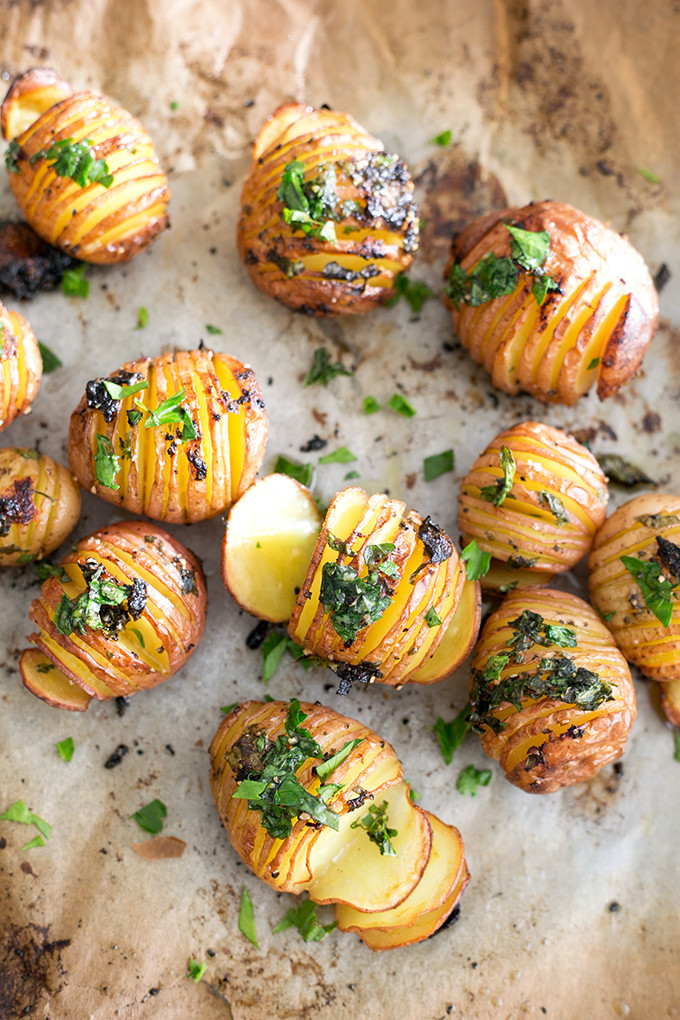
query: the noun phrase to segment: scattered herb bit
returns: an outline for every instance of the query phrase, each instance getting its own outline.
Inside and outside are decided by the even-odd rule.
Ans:
[[[255,926],[254,911],[252,901],[248,892],[247,888],[243,885],[239,912],[238,927],[241,932],[255,947],[259,949]]]
[[[387,307],[392,307],[397,304],[403,295],[409,304],[414,314],[419,314],[425,301],[435,296],[428,284],[421,280],[410,280],[406,273],[400,273],[395,279],[393,287],[394,292],[385,303]]]
[[[600,363],[600,357],[594,357],[590,362],[587,367],[587,372],[597,367]]]
[[[19,799],[12,804],[4,813],[0,815],[0,820],[6,820],[28,825],[34,825],[38,830],[44,839],[48,839],[52,830],[52,826],[46,821],[29,810],[23,800]],[[41,844],[33,843],[33,845],[45,845]]]
[[[657,482],[652,479],[642,470],[620,456],[615,454],[600,454],[595,456],[603,471],[610,481],[629,487],[641,484],[657,487]]]
[[[330,356],[326,347],[320,347],[315,350],[312,364],[304,380],[304,386],[308,387],[312,385],[319,384],[327,387],[331,380],[340,375],[352,376],[353,372],[348,369],[340,362],[331,362]]]
[[[39,460],[41,455],[37,450],[29,448],[16,448],[17,452],[22,458],[32,460]],[[0,329],[0,336],[1,334],[1,327]]]
[[[518,283],[518,269],[522,269],[533,276],[532,292],[538,305],[542,303],[549,291],[559,289],[557,282],[545,272],[543,266],[549,250],[549,234],[545,231],[529,231],[508,224],[504,224],[511,235],[511,257],[505,256],[499,257],[488,251],[468,273],[459,265],[454,263],[451,268],[448,283],[444,290],[456,309],[462,302],[474,308],[495,298],[512,294]]]
[[[126,412],[128,423],[133,429],[139,422],[143,416],[142,412],[138,410],[131,409]]]
[[[461,558],[466,564],[466,576],[468,580],[473,581],[478,580],[486,575],[490,567],[491,559],[491,553],[483,552],[478,545],[475,539],[472,539],[465,548],[461,551]]]
[[[262,643],[262,679],[266,686],[275,673],[279,665],[282,658],[290,643],[295,644],[289,636],[284,633],[275,632],[269,634]]]
[[[21,173],[17,161],[17,157],[21,151],[20,147],[16,141],[12,139],[9,143],[4,155],[5,162],[8,172],[13,173]]]
[[[170,102],[169,106],[171,111],[176,111],[180,108],[180,104],[178,100],[174,100]]]
[[[236,706],[238,702],[223,706],[222,706],[220,710],[225,715],[229,714]]]
[[[283,456],[279,456],[274,467],[274,472],[288,475],[306,487],[310,487],[313,476],[313,465],[309,463],[300,463],[289,459]]]
[[[643,178],[648,182],[652,184],[658,184],[661,179],[657,174],[643,167],[637,167],[638,171]]]
[[[335,167],[329,166],[317,177],[306,182],[304,178],[304,164],[294,159],[284,167],[281,183],[277,191],[277,197],[282,204],[281,218],[295,230],[300,230],[308,236],[316,237],[336,245],[337,240],[333,220],[337,218],[335,210],[338,202]]]
[[[120,461],[115,455],[111,441],[104,434],[96,434],[97,449],[94,458],[95,476],[97,481],[105,487],[114,490],[118,490],[120,486],[115,483],[115,478],[120,468]]]
[[[40,342],[38,344],[43,366],[43,372],[46,374],[50,374],[58,368],[62,366],[62,362],[56,354],[46,345]]]
[[[93,183],[97,183],[107,189],[112,185],[114,179],[105,160],[95,158],[93,151],[97,146],[87,138],[76,142],[72,137],[54,142],[49,148],[40,150],[29,158],[29,163],[32,165],[41,159],[46,159],[57,176],[74,180],[82,189]]]
[[[389,804],[384,800],[380,805],[373,804],[369,806],[368,813],[361,818],[351,823],[351,828],[362,828],[367,832],[369,840],[378,846],[381,855],[396,856],[396,852],[391,842],[398,834],[397,830],[388,827],[387,809]]]
[[[360,476],[359,471],[353,470],[344,475],[344,480],[350,480],[359,478]]]
[[[621,561],[626,569],[634,578],[642,594],[647,607],[667,629],[670,625],[673,613],[672,594],[675,586],[665,577],[659,564],[655,561],[645,561],[629,556],[621,556]]]
[[[456,788],[460,793],[476,797],[478,786],[488,786],[492,777],[492,773],[490,769],[478,770],[472,764],[461,771],[456,782]]]
[[[447,129],[430,139],[432,144],[442,147],[447,147],[450,145],[452,138],[452,130]]]
[[[597,604],[593,603],[595,609],[598,614],[603,621],[607,623],[612,619],[615,614],[615,610],[605,614],[600,608]]]
[[[323,566],[319,598],[325,609],[329,611],[333,627],[347,646],[351,645],[361,630],[380,619],[391,602],[391,595],[386,593],[377,571],[370,571],[365,580],[360,578],[358,572],[350,566],[330,561]]]
[[[428,610],[424,617],[425,622],[429,628],[440,626],[443,622],[432,605]]]
[[[185,389],[183,388],[163,401],[154,411],[150,411],[145,423],[145,428],[159,427],[171,424],[183,424],[180,436],[182,443],[198,438],[198,432],[188,410],[182,405],[185,395]],[[141,402],[136,401],[141,410],[147,410]]]
[[[674,760],[680,762],[680,732],[676,732],[674,735],[674,743],[675,747],[674,752]]]
[[[345,445],[336,450],[327,454],[320,458],[318,464],[342,463],[349,463],[357,460],[357,458]]]
[[[561,499],[557,496],[547,490],[540,490],[538,499],[541,504],[547,506],[552,514],[558,527],[563,527],[569,523],[569,516]]]
[[[188,971],[186,976],[192,978],[196,983],[200,981],[207,969],[207,962],[200,963],[191,957],[188,966]]]
[[[104,565],[92,559],[77,563],[88,588],[74,601],[64,593],[55,610],[53,622],[58,631],[68,636],[75,630],[84,635],[87,629],[103,631],[106,636],[115,640],[118,632],[124,628],[130,619],[138,619],[144,609],[147,599],[147,585],[141,579],[135,578],[132,585],[120,585],[104,575]]]
[[[305,271],[305,263],[301,260],[292,260],[278,253],[273,247],[267,253],[267,259],[277,266],[287,279],[291,279]]]
[[[135,820],[140,828],[149,833],[156,834],[162,831],[164,823],[163,820],[167,815],[167,810],[165,804],[157,799],[155,799],[128,817]]]
[[[549,291],[560,289],[556,281],[545,272],[543,266],[548,254],[550,242],[550,237],[547,231],[529,231],[506,224],[506,229],[511,233],[511,251],[512,257],[517,265],[534,276],[532,290],[536,303],[540,306]]]
[[[62,291],[66,296],[74,296],[87,298],[89,294],[89,282],[85,277],[89,266],[85,263],[81,263],[73,269],[67,269],[63,274],[61,283]]]
[[[54,664],[50,662],[39,662],[36,667],[37,672],[41,674],[46,674],[52,671],[56,668]]]
[[[71,762],[74,752],[74,741],[72,737],[68,737],[56,744],[57,750],[61,758],[68,762]]]
[[[396,563],[389,558],[391,553],[395,551],[395,547],[394,543],[389,542],[385,543],[379,543],[367,544],[364,553],[364,562],[369,568],[376,567],[381,573],[390,578],[394,579],[398,578],[398,568]]]
[[[211,335],[222,335],[224,330],[212,324],[206,324],[205,327],[207,332]]]
[[[502,445],[500,451],[500,465],[503,471],[503,478],[498,478],[492,485],[480,487],[480,498],[490,502],[499,508],[507,497],[516,498],[510,495],[514,479],[516,468],[514,457],[508,446]]]
[[[406,417],[410,418],[416,415],[416,411],[404,397],[397,393],[395,393],[390,399],[386,405],[389,409]]]
[[[546,646],[577,647],[577,640],[575,631],[571,627],[547,623],[541,615],[529,610],[523,610],[520,616],[507,624],[514,630],[514,636],[507,641],[507,646],[513,649],[512,657],[515,662],[522,662],[522,653],[535,645]]]
[[[680,517],[670,514],[646,514],[644,515],[636,516],[635,520],[645,526],[654,529],[660,529],[680,524]]]
[[[113,400],[122,400],[131,395],[149,388],[149,384],[147,380],[143,380],[136,382],[132,385],[126,386],[122,386],[110,379],[104,379],[102,384]]]
[[[318,921],[316,915],[316,904],[312,901],[308,899],[301,902],[299,906],[289,909],[283,918],[273,929],[273,934],[277,933],[292,927],[296,927],[305,942],[318,942],[337,927],[337,922],[333,922],[327,925],[321,925]]]
[[[34,837],[21,847],[21,852],[37,847],[44,846],[46,845],[45,839],[40,835],[37,835]]]
[[[441,717],[437,718],[436,722],[432,728],[438,739],[442,755],[447,766],[451,763],[453,754],[463,741],[470,728],[468,719],[471,708],[470,703],[466,703],[459,713],[450,722],[445,722]]]
[[[453,471],[454,467],[454,453],[452,448],[441,453],[424,458],[423,463],[425,481],[429,482],[448,472]]]
[[[369,395],[364,398],[363,405],[363,409],[366,414],[373,414],[381,410],[381,405],[373,396]]]
[[[148,324],[148,312],[147,308],[142,306],[138,311],[137,323],[135,329],[140,330],[146,328]]]
[[[320,765],[316,766],[314,771],[323,784],[345,760],[356,747],[363,742],[363,738],[356,738],[345,743],[338,753],[327,759]]]

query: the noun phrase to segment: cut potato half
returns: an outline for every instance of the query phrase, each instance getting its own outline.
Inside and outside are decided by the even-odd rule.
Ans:
[[[92,697],[79,686],[74,683],[45,655],[39,649],[27,649],[22,654],[19,661],[19,667],[23,682],[27,689],[51,706],[65,710],[76,711],[85,711],[88,707]]]
[[[4,139],[11,141],[26,130],[45,112],[73,92],[72,87],[51,68],[40,67],[31,69],[14,80],[0,108],[0,125]]]

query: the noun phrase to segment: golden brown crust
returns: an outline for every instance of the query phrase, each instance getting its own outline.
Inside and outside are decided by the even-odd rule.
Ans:
[[[413,184],[402,162],[347,114],[288,103],[270,115],[254,145],[253,162],[244,184],[237,236],[238,251],[254,283],[266,293],[293,309],[320,315],[362,314],[391,296],[396,275],[408,269],[417,246],[418,216],[413,197]],[[303,166],[305,183],[327,180],[327,199],[316,225],[283,220],[284,203],[277,196],[286,166],[296,161]],[[324,236],[319,236],[320,227],[325,225]]]
[[[57,548],[74,528],[80,515],[81,502],[80,487],[67,468],[35,450],[16,447],[0,448],[0,566],[12,565],[42,558]]]
[[[641,256],[624,237],[592,217],[562,203],[547,201],[494,212],[471,224],[454,239],[446,279],[454,262],[468,272],[489,252],[500,258],[511,256],[511,237],[505,226],[509,223],[528,231],[548,231],[551,246],[543,268],[560,287],[548,293],[539,308],[532,294],[533,276],[521,270],[514,294],[490,299],[477,307],[451,306],[454,328],[474,359],[485,366],[497,387],[513,394],[524,391],[545,402],[572,404],[597,380],[598,396],[608,397],[637,372],[658,321],[658,299],[651,277]]]
[[[0,431],[4,430],[16,417],[29,411],[39,389],[43,368],[38,342],[29,324],[23,316],[15,311],[10,311],[0,303]]]

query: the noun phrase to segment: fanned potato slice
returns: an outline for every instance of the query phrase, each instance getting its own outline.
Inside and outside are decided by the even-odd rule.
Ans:
[[[39,388],[43,370],[42,360],[37,339],[25,318],[17,312],[9,310],[0,303],[0,431],[2,431],[20,415],[28,413]]]
[[[11,141],[28,129],[40,116],[53,106],[73,93],[72,87],[51,68],[36,67],[18,76],[10,87],[0,109],[0,125],[4,139]]]
[[[0,448],[0,566],[19,564],[42,558],[58,547],[76,525],[81,509],[80,487],[67,468],[35,450],[18,447]]]
[[[72,682],[62,671],[58,669],[54,662],[38,649],[27,649],[21,654],[19,667],[23,682],[28,690],[52,707],[73,711],[83,711],[87,709],[92,697],[81,687]]]

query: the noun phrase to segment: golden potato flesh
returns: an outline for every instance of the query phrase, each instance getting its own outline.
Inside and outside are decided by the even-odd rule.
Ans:
[[[288,627],[291,637],[307,651],[336,665],[345,694],[353,680],[375,681],[397,687],[407,682],[435,682],[456,667],[468,652],[479,626],[478,582],[466,582],[464,565],[450,539],[428,518],[423,519],[415,510],[406,511],[405,504],[380,493],[370,497],[357,487],[341,491],[331,503]],[[454,620],[455,647],[448,643],[438,664],[425,668]],[[461,605],[464,585],[472,585]],[[422,666],[424,680],[418,680]]]
[[[658,298],[649,272],[641,256],[623,236],[586,214],[559,202],[545,201],[491,213],[474,222],[453,239],[451,259],[446,271],[446,290],[456,332],[474,360],[484,366],[497,387],[513,395],[524,391],[545,402],[572,404],[597,381],[598,397],[607,398],[636,373],[657,326]]]
[[[409,173],[397,155],[390,153],[347,114],[290,103],[275,110],[264,126],[254,146],[253,163],[244,184],[237,236],[238,251],[255,285],[290,308],[319,315],[364,313],[393,294],[395,277],[408,268],[418,244],[418,215]]]
[[[57,548],[73,529],[78,521],[81,506],[80,487],[67,468],[35,450],[16,447],[0,448],[0,567],[40,559]]]
[[[77,685],[87,696],[102,700],[131,695],[161,683],[182,668],[201,638],[205,622],[206,588],[199,561],[182,544],[151,523],[132,521],[110,525],[81,540],[42,585],[40,596],[32,604],[29,614],[39,630],[28,637],[41,654],[25,653],[19,665],[26,686],[48,703],[70,710],[88,706],[72,689]]]
[[[351,924],[357,914],[364,925],[372,926],[374,917],[391,932],[394,946],[413,941],[408,924],[438,909],[445,920],[444,908],[457,884],[459,896],[464,884],[457,880],[465,868],[460,834],[413,804],[394,749],[363,724],[317,704],[248,702],[235,707],[221,724],[211,744],[211,787],[215,803],[235,850],[259,878],[278,891],[298,893],[306,890],[314,902],[342,904]]]
[[[28,412],[39,388],[43,369],[42,360],[37,340],[27,321],[19,313],[7,310],[0,302],[0,431],[4,430],[17,416]]]
[[[589,560],[589,583],[591,599],[605,620],[624,656],[650,678],[663,682],[680,680],[680,495],[652,493],[632,498],[615,511],[597,532]]]
[[[542,582],[574,566],[589,550],[595,532],[605,518],[608,495],[606,478],[596,459],[587,449],[561,430],[538,422],[525,421],[500,433],[479,457],[461,483],[458,520],[464,545],[474,538],[482,550],[492,555],[492,568],[482,581],[484,587],[501,591]]]
[[[28,71],[14,82],[4,100],[0,116],[4,136],[10,141],[7,159],[10,185],[23,215],[41,238],[83,261],[106,264],[127,261],[150,244],[154,237],[168,226],[167,208],[170,196],[166,175],[160,166],[151,140],[139,121],[102,94],[94,91],[75,92],[51,69],[39,68]]]
[[[589,778],[622,754],[636,714],[635,694],[627,664],[595,610],[578,597],[549,588],[529,588],[511,593],[485,623],[474,654],[470,699],[472,707],[470,722],[481,734],[482,746],[488,755],[499,762],[510,782],[530,793],[548,793]]]
[[[72,468],[82,486],[113,503],[163,522],[188,523],[205,520],[223,512],[250,487],[264,458],[267,424],[261,393],[251,369],[230,356],[203,349],[145,358],[127,364],[113,375],[87,382],[86,392],[70,419],[69,456]]]

